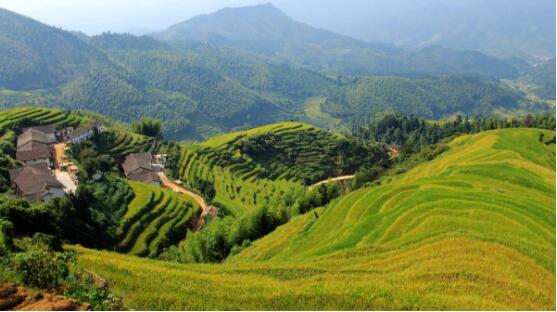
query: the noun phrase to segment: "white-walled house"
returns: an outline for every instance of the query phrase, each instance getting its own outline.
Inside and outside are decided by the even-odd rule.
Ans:
[[[95,133],[101,133],[105,131],[104,125],[98,121],[88,123],[88,124],[75,130],[71,131],[66,134],[66,142],[74,144],[79,144],[93,137]]]

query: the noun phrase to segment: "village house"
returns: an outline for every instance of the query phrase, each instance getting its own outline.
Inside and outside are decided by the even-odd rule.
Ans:
[[[26,198],[29,202],[34,203],[47,200],[54,197],[65,197],[64,187],[51,173],[49,168],[44,163],[28,166],[9,170],[10,179],[12,185],[15,189],[17,195]]]
[[[56,142],[54,129],[51,133],[47,128],[48,132],[43,132],[44,127],[35,127],[33,128],[26,128],[22,134],[18,136],[17,141],[16,160],[20,161],[28,165],[40,164],[43,163],[49,167],[51,166],[51,158],[52,154],[49,144]]]
[[[65,139],[68,143],[77,144],[81,143],[86,140],[90,139],[96,133],[101,133],[105,131],[104,125],[98,121],[94,121],[96,122],[91,122],[84,126],[72,131],[68,131],[65,135]]]
[[[126,158],[122,165],[125,175],[129,179],[135,181],[147,183],[149,184],[160,185],[159,177],[152,164],[153,158],[151,152],[146,152],[144,153],[130,154],[126,156]]]
[[[48,125],[29,127],[27,127],[22,129],[22,133],[24,133],[30,130],[34,130],[42,133],[44,136],[47,142],[44,142],[48,144],[55,143],[56,141],[56,127],[53,123]]]

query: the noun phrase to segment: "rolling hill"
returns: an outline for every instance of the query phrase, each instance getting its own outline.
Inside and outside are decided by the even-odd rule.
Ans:
[[[185,148],[181,160],[179,175],[187,185],[194,188],[203,182],[209,182],[214,186],[216,193],[215,203],[222,207],[228,214],[239,216],[248,211],[252,211],[259,207],[269,204],[293,190],[301,190],[305,186],[325,178],[355,172],[361,165],[381,159],[381,153],[387,153],[379,148],[359,145],[349,141],[345,138],[307,124],[292,122],[282,122],[248,130],[229,133],[211,138],[203,143]]]
[[[555,132],[535,129],[504,129],[462,136],[452,141],[448,152],[380,185],[361,189],[337,199],[325,207],[296,218],[222,264],[216,265],[179,265],[75,247],[81,267],[94,270],[113,283],[115,293],[123,297],[128,306],[138,309],[347,309],[355,310],[392,309],[464,310],[469,309],[555,310],[555,144],[540,138],[542,133],[546,138],[555,137]]]
[[[102,63],[107,62],[107,57],[101,52],[93,48],[71,33],[49,26],[12,12],[0,8],[0,87],[17,90],[36,89],[56,87],[68,82],[85,72],[89,66],[95,63]]]

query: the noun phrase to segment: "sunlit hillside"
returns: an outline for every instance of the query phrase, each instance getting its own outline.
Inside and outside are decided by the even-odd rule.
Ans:
[[[296,218],[223,264],[211,265],[179,265],[75,247],[79,254],[79,263],[84,268],[92,269],[113,282],[115,294],[122,296],[129,307],[137,309],[457,309],[504,309],[555,310],[555,145],[539,138],[554,137],[556,132],[532,129],[507,129],[459,137],[450,143],[450,150],[431,162],[425,163],[381,186],[361,189],[336,200],[326,207]]]

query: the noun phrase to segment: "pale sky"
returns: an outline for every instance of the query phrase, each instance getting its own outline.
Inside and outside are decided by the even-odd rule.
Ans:
[[[267,0],[140,0],[7,0],[0,0],[0,7],[28,16],[50,25],[61,27],[65,29],[82,31],[90,35],[109,30],[115,32],[148,32],[160,30],[179,22],[183,21],[199,14],[210,13],[227,6],[231,7],[249,5],[268,2]]]

